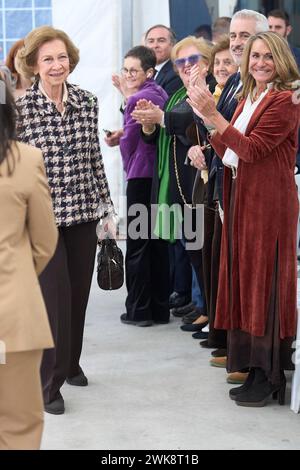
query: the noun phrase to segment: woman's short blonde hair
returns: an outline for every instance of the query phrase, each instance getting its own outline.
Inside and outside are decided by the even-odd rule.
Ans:
[[[291,90],[294,81],[299,80],[300,76],[297,65],[287,40],[280,36],[278,33],[270,32],[262,32],[250,37],[247,43],[244,54],[241,70],[241,75],[243,83],[243,89],[239,97],[242,98],[246,98],[250,94],[252,99],[256,85],[255,80],[249,72],[249,68],[250,56],[254,42],[257,40],[262,40],[270,50],[275,66],[276,74],[273,80],[273,88],[278,91]]]
[[[189,36],[176,43],[171,52],[171,59],[174,63],[178,56],[179,51],[183,48],[187,47],[192,46],[196,47],[201,55],[203,60],[207,63],[207,65],[210,63],[212,46],[205,39],[201,38],[197,38],[193,36]]]
[[[230,40],[229,35],[225,34],[226,35],[221,36],[216,44],[212,47],[211,51],[210,70],[212,72],[213,72],[215,59],[216,54],[227,50],[230,50]]]
[[[49,26],[42,26],[31,31],[24,40],[24,46],[19,50],[17,54],[18,70],[27,78],[31,78],[34,74],[34,70],[37,64],[38,52],[41,46],[48,42],[55,40],[60,40],[65,44],[70,63],[70,73],[72,73],[76,67],[79,61],[79,51],[66,33],[62,31]]]

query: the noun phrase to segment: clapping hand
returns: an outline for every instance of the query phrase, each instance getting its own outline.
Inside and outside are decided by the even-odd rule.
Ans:
[[[152,127],[156,124],[160,124],[162,120],[164,112],[158,107],[160,106],[154,105],[151,101],[143,100],[139,100],[134,110],[131,115],[134,120],[145,127],[148,126]]]
[[[135,110],[134,111],[150,110],[152,105],[154,106],[152,102],[145,99],[140,99],[136,104]]]
[[[137,89],[128,89],[125,78],[123,76],[115,74],[113,74],[112,77],[112,82],[114,86],[122,95],[125,99],[125,100],[135,93],[136,93]]]
[[[209,70],[205,67],[201,69],[198,63],[191,68],[190,79],[190,86],[197,85],[204,88],[206,88],[207,87],[206,82],[206,78],[208,71]]]
[[[204,120],[209,120],[212,116],[216,114],[217,112],[215,101],[213,96],[207,88],[201,84],[199,85],[191,85],[188,89],[188,97],[187,101],[193,109],[194,113]]]

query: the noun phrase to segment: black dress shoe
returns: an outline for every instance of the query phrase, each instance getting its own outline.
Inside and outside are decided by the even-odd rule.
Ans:
[[[203,322],[205,323],[198,324],[192,323],[194,324],[187,324],[183,325],[180,327],[182,331],[192,332],[201,331],[206,325],[207,327],[208,322]]]
[[[171,320],[154,320],[154,323],[160,325],[168,324],[170,321]]]
[[[152,320],[136,321],[128,319],[127,314],[125,313],[123,314],[122,314],[120,318],[121,322],[125,324],[137,326],[142,327],[148,327],[153,325],[153,321]]]
[[[198,331],[197,332],[192,335],[192,337],[195,339],[199,339],[197,340],[201,339],[203,340],[208,338],[209,333],[208,332]]]
[[[211,342],[208,339],[200,342],[200,346],[203,348],[213,349],[219,346]]]
[[[227,356],[227,349],[223,348],[218,348],[220,349],[217,349],[210,354],[214,357],[223,357]]]
[[[77,375],[73,377],[70,377],[66,378],[66,382],[71,385],[83,387],[88,385],[88,380],[81,368],[80,369],[80,373]]]
[[[64,400],[60,393],[59,394],[58,398],[49,403],[45,404],[44,405],[44,409],[47,413],[51,414],[58,415],[64,414],[65,411]]]
[[[182,307],[190,303],[191,301],[191,295],[183,295],[176,292],[173,292],[170,297],[169,300],[169,307],[170,309],[175,308]]]
[[[188,304],[181,307],[179,307],[171,309],[171,312],[173,316],[178,317],[183,317],[187,314],[191,312],[195,311],[195,304],[192,302],[188,303]]]

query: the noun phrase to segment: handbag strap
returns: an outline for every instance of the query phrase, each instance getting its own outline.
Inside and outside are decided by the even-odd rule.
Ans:
[[[177,160],[177,150],[176,139],[176,135],[174,135],[173,138],[173,152],[174,164],[176,180],[179,193],[183,202],[188,208],[193,209],[195,206],[193,204],[189,204],[186,199],[181,185],[178,167]],[[198,126],[196,124],[196,128],[198,145],[201,146]]]

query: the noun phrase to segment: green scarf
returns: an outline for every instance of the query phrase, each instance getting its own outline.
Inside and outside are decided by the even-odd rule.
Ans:
[[[159,238],[169,241],[171,243],[175,243],[177,238],[178,229],[182,222],[182,214],[179,214],[174,208],[170,211],[170,193],[169,189],[170,173],[170,157],[172,137],[167,135],[165,128],[161,128],[160,133],[158,147],[158,168],[159,184],[158,207],[154,232]],[[165,110],[167,112],[171,111],[175,106],[187,96],[187,92],[185,87],[183,87],[173,94],[169,101]]]

